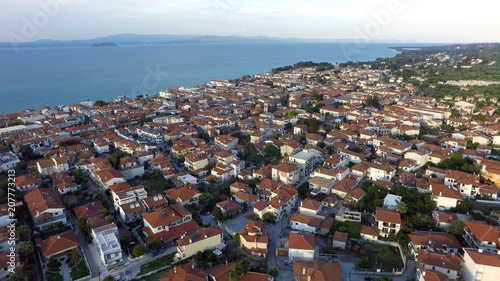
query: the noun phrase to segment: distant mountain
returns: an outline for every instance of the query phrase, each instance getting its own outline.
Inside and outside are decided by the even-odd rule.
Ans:
[[[19,43],[18,47],[77,47],[92,46],[106,42],[118,45],[146,45],[169,44],[182,44],[205,43],[287,43],[298,42],[311,43],[315,42],[320,43],[345,43],[358,42],[354,39],[312,39],[290,38],[284,38],[261,36],[228,36],[206,35],[171,35],[167,34],[149,35],[142,35],[129,33],[125,33],[92,39],[84,40],[59,40],[45,39],[31,42]],[[369,43],[415,43],[411,41],[387,40],[373,40]],[[7,42],[0,42],[0,47],[12,47],[11,43]]]

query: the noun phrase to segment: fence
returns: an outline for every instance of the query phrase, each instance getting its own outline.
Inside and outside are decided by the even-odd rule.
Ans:
[[[384,271],[380,269],[376,269],[375,271],[370,269],[355,269],[356,273],[359,274],[365,274],[382,275],[386,275],[390,274],[395,275],[402,275],[406,269],[407,263],[406,255],[404,253],[403,249],[400,244],[395,242],[383,241],[378,240],[376,241],[371,241],[376,244],[395,246],[393,247],[398,247],[400,256],[403,262],[403,267],[400,271],[396,270],[388,271],[390,272]]]
[[[167,265],[167,266],[162,267],[155,270],[149,272],[142,275],[138,275],[135,277],[141,279],[143,278],[151,275],[164,270],[171,268],[171,265]]]

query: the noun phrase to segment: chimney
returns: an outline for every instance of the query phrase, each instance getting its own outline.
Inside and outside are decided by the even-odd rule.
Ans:
[[[195,268],[194,267],[194,263],[191,264],[192,266],[193,271]]]
[[[174,266],[174,273],[176,273],[176,266]]]
[[[57,239],[58,239],[62,238],[58,235]]]
[[[426,274],[426,271],[422,271],[422,274],[425,278]]]
[[[483,253],[483,249],[481,248],[479,248],[478,251],[478,253]]]
[[[192,243],[192,239],[189,239],[189,243],[191,244]]]
[[[302,275],[305,275],[306,273],[306,267],[303,267],[302,271]]]
[[[308,281],[311,281],[311,277],[312,276],[308,275]]]
[[[228,265],[228,261],[226,260],[225,264]]]

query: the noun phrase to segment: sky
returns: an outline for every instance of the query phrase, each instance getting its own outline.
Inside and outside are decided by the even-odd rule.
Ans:
[[[381,40],[427,43],[451,43],[500,42],[500,19],[498,12],[500,5],[499,1],[483,0],[468,1],[458,0],[266,0],[94,0],[0,0],[0,42],[24,41],[34,41],[42,39],[67,40],[78,39],[89,39],[122,33],[155,34],[270,36],[283,38]]]

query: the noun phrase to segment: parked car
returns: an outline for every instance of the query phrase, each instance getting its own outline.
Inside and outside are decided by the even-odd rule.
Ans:
[[[153,257],[158,255],[166,251],[166,248],[162,248],[158,249],[152,252],[152,255]]]

